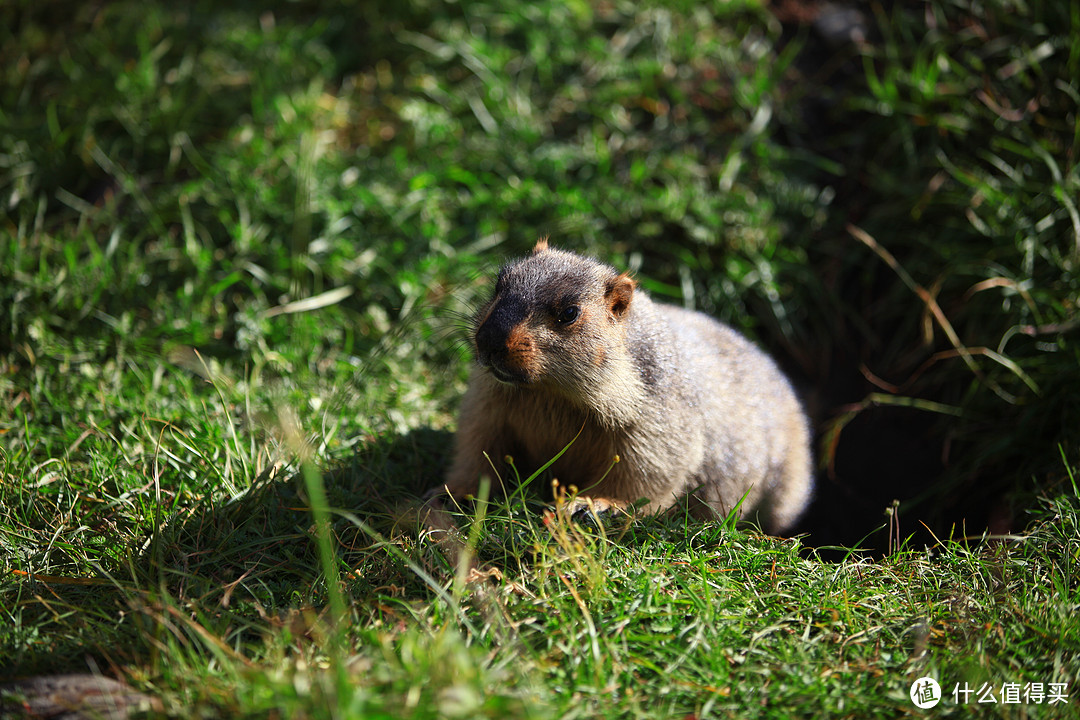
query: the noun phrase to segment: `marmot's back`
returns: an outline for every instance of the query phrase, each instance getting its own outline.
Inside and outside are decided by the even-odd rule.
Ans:
[[[813,473],[808,422],[793,387],[772,359],[737,331],[701,313],[653,303],[673,329],[677,346],[683,353],[680,365],[691,373],[690,384],[699,391],[700,415],[705,425],[705,460],[700,471],[704,482],[695,494],[711,507],[724,513],[746,493],[745,508],[755,510],[764,528],[779,530],[791,527],[811,499]]]
[[[741,503],[742,516],[757,518],[765,529],[775,533],[790,528],[809,500],[812,484],[808,425],[794,391],[772,360],[739,334],[702,314],[652,302],[630,277],[592,259],[550,248],[541,240],[531,255],[503,267],[492,300],[478,312],[472,337],[477,359],[461,409],[453,464],[441,491],[460,496],[477,493],[479,477],[495,473],[503,482],[513,476],[502,459],[511,455],[522,478],[544,464],[573,440],[569,449],[550,469],[563,486],[574,485],[585,495],[572,504],[570,512],[590,504],[596,509],[624,509],[644,498],[644,512],[659,511],[690,494],[721,515]]]

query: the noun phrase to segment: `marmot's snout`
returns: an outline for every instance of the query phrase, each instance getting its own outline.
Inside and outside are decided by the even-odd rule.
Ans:
[[[527,313],[514,303],[500,302],[495,304],[477,329],[474,340],[479,364],[488,369],[500,381],[513,384],[529,383],[536,379],[538,354],[536,343],[527,325]]]

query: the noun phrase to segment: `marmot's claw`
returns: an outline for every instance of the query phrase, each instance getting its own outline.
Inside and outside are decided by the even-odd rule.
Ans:
[[[565,503],[560,510],[563,515],[570,518],[573,522],[583,525],[595,527],[625,513],[624,509],[615,501],[599,498],[592,498],[578,497]]]
[[[604,513],[599,514],[595,513],[587,507],[582,507],[570,515],[570,519],[577,524],[592,528],[596,528],[601,523],[603,518],[601,517]]]

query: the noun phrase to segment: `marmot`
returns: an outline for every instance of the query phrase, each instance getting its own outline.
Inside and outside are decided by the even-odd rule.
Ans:
[[[696,515],[725,514],[738,505],[741,518],[757,521],[765,531],[778,535],[791,527],[809,502],[813,481],[808,421],[790,383],[770,358],[734,330],[701,313],[654,302],[629,275],[597,261],[552,247],[542,238],[529,256],[506,264],[499,273],[493,296],[475,316],[472,337],[476,360],[461,408],[453,460],[445,484],[428,492],[430,507],[437,508],[444,492],[457,499],[478,493],[481,475],[492,477],[496,490],[513,475],[504,458],[510,456],[523,479],[570,445],[549,470],[562,487],[576,486],[582,494],[567,509],[572,513],[590,507],[597,512],[635,509],[646,514],[665,510],[681,498],[690,498]]]

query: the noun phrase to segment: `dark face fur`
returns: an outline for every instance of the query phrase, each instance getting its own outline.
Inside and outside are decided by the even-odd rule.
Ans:
[[[633,290],[633,281],[609,267],[579,256],[551,249],[541,241],[531,255],[503,266],[498,276],[494,297],[479,313],[474,338],[478,362],[503,383],[521,386],[550,383],[570,393],[602,368],[611,346],[621,332],[620,323],[628,309]]]

